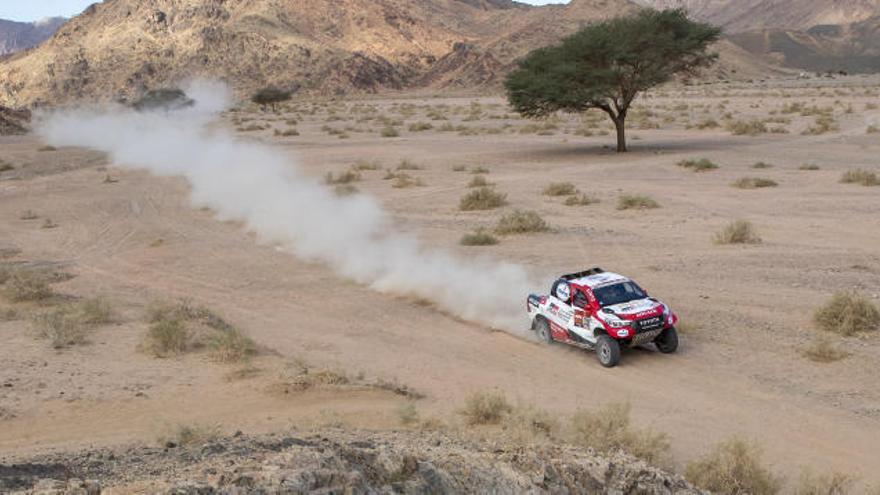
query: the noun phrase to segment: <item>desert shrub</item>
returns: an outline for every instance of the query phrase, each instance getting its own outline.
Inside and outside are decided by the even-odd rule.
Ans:
[[[567,197],[563,204],[566,206],[586,206],[600,202],[599,200],[585,194],[581,193]]]
[[[3,172],[15,170],[15,166],[11,164],[4,161],[4,160],[0,159],[0,172]]]
[[[278,104],[287,101],[291,99],[292,93],[275,87],[270,86],[261,89],[251,96],[251,101],[256,104],[259,105],[263,108],[270,107],[275,111]]]
[[[763,121],[757,120],[744,121],[740,120],[727,123],[727,129],[734,135],[743,135],[754,136],[768,132],[766,125]]]
[[[509,414],[513,409],[503,394],[499,392],[481,392],[472,394],[465,399],[465,403],[461,411],[468,425],[474,425],[497,424],[501,422],[505,415]]]
[[[419,414],[415,404],[413,401],[407,401],[398,408],[398,418],[403,425],[412,425],[419,422]]]
[[[461,172],[466,171],[466,167],[463,165],[456,165],[451,168],[451,170],[454,172]]]
[[[251,132],[264,130],[268,128],[268,126],[262,125],[257,123],[253,123],[246,126],[242,126],[235,129],[240,132]]]
[[[754,163],[751,168],[756,169],[766,169],[774,167],[772,166],[774,165],[761,161]]]
[[[714,235],[713,240],[716,244],[756,244],[761,242],[761,239],[750,222],[743,220],[737,220],[728,224],[720,231]]]
[[[411,178],[408,174],[402,173],[398,173],[392,183],[392,187],[400,189],[405,188],[416,187],[420,187],[425,185],[421,179],[417,178]]]
[[[38,338],[47,339],[53,348],[58,349],[86,343],[87,327],[82,323],[73,310],[69,307],[62,307],[46,313],[42,313],[34,316],[32,322],[36,330]]]
[[[40,152],[52,152],[57,151],[57,148],[53,146],[49,145],[45,145],[40,147],[37,151]]]
[[[592,448],[600,452],[605,453],[621,450],[643,459],[650,463],[660,463],[668,459],[669,443],[665,434],[633,429],[630,424],[630,405],[626,403],[610,403],[596,411],[579,411],[572,417],[571,422],[573,441],[580,445]]]
[[[781,488],[781,481],[777,478],[766,468],[761,465],[761,453],[757,447],[743,440],[735,438],[717,445],[705,458],[689,463],[686,468],[685,476],[689,481],[701,488],[717,493],[736,495],[772,495],[778,493]]]
[[[90,325],[97,325],[110,323],[112,315],[112,306],[109,301],[101,297],[96,297],[81,301],[78,305],[78,318],[82,323]]]
[[[827,338],[818,338],[808,347],[803,350],[803,356],[812,361],[822,363],[828,363],[838,361],[849,356],[849,353],[837,348]]]
[[[623,195],[618,198],[617,210],[640,209],[648,209],[659,208],[660,205],[653,199],[644,195]]]
[[[464,246],[486,246],[498,244],[498,239],[483,229],[479,229],[472,233],[465,234],[460,240],[460,244]]]
[[[817,475],[808,470],[804,470],[801,474],[793,491],[794,495],[846,495],[852,491],[852,486],[855,480],[852,477],[842,473],[835,472],[819,475]]]
[[[870,299],[853,291],[842,291],[833,295],[831,299],[814,313],[814,320],[818,327],[826,331],[846,336],[850,336],[877,330],[880,325],[880,311]]]
[[[20,269],[11,272],[7,277],[3,290],[5,296],[13,302],[38,301],[47,299],[53,296],[53,292],[49,284],[48,277],[42,272],[35,270]]]
[[[409,125],[408,130],[411,132],[420,132],[433,129],[433,125],[429,123],[421,122],[417,122]]]
[[[414,163],[411,160],[403,159],[396,168],[399,171],[407,171],[422,170],[423,167]]]
[[[876,134],[880,133],[880,127],[878,127],[874,125],[869,125],[866,130],[866,134]]]
[[[341,172],[338,176],[334,176],[333,172],[328,172],[325,176],[325,183],[329,185],[345,184],[349,184],[353,182],[357,182],[361,180],[361,175],[357,171],[353,170],[346,170],[348,171]]]
[[[859,184],[865,186],[875,186],[880,185],[880,181],[878,178],[876,173],[862,169],[852,169],[844,172],[840,179],[840,183],[846,183]]]
[[[478,166],[471,169],[471,173],[474,174],[489,174],[490,170],[486,168],[481,166]]]
[[[573,183],[567,182],[561,182],[559,183],[551,183],[544,189],[543,194],[549,196],[566,196],[573,195],[577,193],[577,189]]]
[[[357,161],[353,166],[353,169],[359,171],[373,171],[380,170],[381,166],[379,162],[375,161],[362,160]]]
[[[469,188],[485,187],[493,185],[487,181],[486,176],[478,175],[473,177],[471,181],[467,184]]]
[[[549,227],[545,220],[537,213],[533,211],[516,210],[503,216],[499,221],[494,232],[503,235],[532,233],[549,231]]]
[[[186,352],[188,346],[189,334],[188,328],[183,320],[178,318],[166,318],[153,323],[150,327],[147,336],[147,340],[144,347],[157,357],[166,357],[181,354]]]
[[[803,131],[803,135],[819,135],[839,130],[839,127],[834,118],[830,115],[818,115],[813,124]]]
[[[287,128],[289,129],[282,130],[276,129],[274,132],[275,136],[284,137],[299,136],[300,134],[298,130],[294,128]]]
[[[384,127],[380,131],[380,136],[384,138],[392,138],[399,137],[399,131],[394,127],[389,125]]]
[[[216,361],[226,363],[232,363],[244,361],[255,355],[257,350],[256,345],[253,340],[245,335],[237,329],[234,329],[229,331],[219,332],[211,338],[208,344],[211,357]]]
[[[504,417],[502,425],[504,430],[508,437],[515,442],[523,444],[533,443],[537,439],[547,439],[554,438],[560,429],[560,424],[555,416],[547,411],[530,405],[516,405],[509,414]]]
[[[503,206],[507,204],[507,196],[488,187],[483,187],[473,190],[464,195],[460,200],[459,209],[463,211],[488,210]]]
[[[53,229],[58,227],[58,224],[55,222],[50,218],[46,218],[41,226],[42,229]]]
[[[804,171],[815,171],[820,170],[820,166],[813,164],[803,164],[797,169]]]
[[[692,170],[696,172],[701,172],[716,169],[720,167],[710,160],[705,158],[697,160],[692,159],[679,161],[677,165],[680,167]]]
[[[190,107],[194,105],[195,101],[189,98],[184,91],[176,88],[166,88],[164,89],[150,90],[133,103],[132,107],[139,112],[159,110],[170,111],[177,110]]]
[[[180,424],[175,426],[169,434],[159,439],[160,443],[166,446],[195,446],[204,444],[216,440],[220,435],[218,427],[208,425]]]
[[[34,220],[39,218],[40,217],[36,213],[31,210],[26,210],[18,217],[22,220]]]
[[[764,178],[748,177],[743,177],[732,183],[732,187],[743,189],[752,189],[774,187],[778,186],[778,183],[772,180]]]

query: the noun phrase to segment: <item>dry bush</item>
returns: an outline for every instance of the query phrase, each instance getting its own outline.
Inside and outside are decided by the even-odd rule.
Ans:
[[[290,394],[304,391],[316,388],[337,387],[348,385],[351,381],[347,374],[341,371],[325,369],[315,371],[302,363],[292,363],[291,369],[282,374],[281,381],[273,385],[271,389],[275,392],[282,394]]]
[[[242,126],[235,129],[240,132],[250,132],[261,131],[266,129],[269,127],[257,123],[253,123],[246,126]]]
[[[606,453],[621,450],[640,458],[652,464],[661,464],[669,458],[669,442],[664,434],[643,430],[633,429],[630,424],[630,405],[626,403],[610,403],[594,412],[586,411],[579,411],[571,418],[572,441],[580,445],[593,448],[599,452]]]
[[[88,329],[86,325],[81,322],[72,307],[62,307],[49,312],[35,315],[32,320],[38,338],[47,339],[53,348],[59,349],[85,343]]]
[[[408,426],[419,422],[419,414],[414,401],[410,400],[400,406],[397,411],[398,417],[401,423]]]
[[[855,480],[851,476],[841,473],[836,472],[817,475],[808,470],[804,470],[801,474],[793,491],[794,495],[846,495],[850,493]]]
[[[766,468],[761,465],[761,453],[757,447],[741,439],[733,438],[718,445],[704,458],[688,464],[684,476],[692,483],[699,487],[716,493],[736,495],[772,495],[778,493],[781,488],[781,481]]]
[[[400,134],[396,128],[392,126],[386,126],[381,129],[380,133],[381,137],[386,138],[392,138],[399,137]]]
[[[710,160],[705,158],[697,160],[692,159],[679,161],[677,165],[682,168],[689,169],[695,172],[702,172],[712,170],[719,168],[719,166]]]
[[[802,164],[798,169],[798,170],[807,171],[815,171],[820,170],[820,166],[813,164]]]
[[[703,120],[696,124],[696,128],[701,130],[706,129],[714,129],[720,127],[719,123],[715,119],[709,118]]]
[[[206,307],[194,305],[192,302],[185,300],[175,303],[171,303],[163,301],[153,301],[147,309],[148,322],[155,323],[165,320],[174,319],[178,319],[186,321],[194,321],[216,330],[223,331],[229,331],[234,329],[235,327],[227,322],[221,317]]]
[[[826,338],[817,338],[811,345],[803,350],[803,355],[811,361],[822,363],[828,363],[841,360],[849,356],[849,353],[837,348]]]
[[[623,195],[618,198],[617,210],[640,209],[650,209],[659,208],[660,205],[653,199],[645,195]]]
[[[492,186],[493,184],[487,181],[486,176],[478,175],[473,177],[471,181],[468,183],[467,187],[471,188],[484,187]]]
[[[850,336],[877,330],[880,325],[880,311],[870,299],[853,291],[842,291],[833,295],[830,301],[816,311],[814,315],[814,320],[818,327],[826,331],[846,336]]]
[[[874,125],[869,125],[866,130],[866,134],[876,134],[880,133],[880,127],[878,127]]]
[[[2,160],[0,160],[0,172],[3,172],[15,170],[15,169],[14,165],[7,163]]]
[[[766,124],[762,121],[758,120],[753,120],[745,121],[739,120],[741,121],[734,121],[727,124],[727,129],[734,135],[741,135],[756,136],[760,134],[767,133],[768,131]]]
[[[336,177],[332,172],[328,172],[325,176],[325,183],[329,185],[345,184],[349,184],[353,182],[357,182],[362,179],[361,175],[355,170],[346,170],[348,171],[342,172]]]
[[[294,128],[289,128],[284,130],[277,129],[273,132],[275,136],[284,137],[299,136],[300,134],[298,130]]]
[[[404,188],[417,187],[421,187],[426,184],[419,178],[411,178],[408,174],[402,173],[398,173],[392,183],[392,187],[400,189]]]
[[[762,161],[759,161],[752,165],[751,168],[756,169],[764,169],[773,168],[773,165]]]
[[[46,152],[57,151],[57,148],[53,146],[49,145],[45,145],[40,147],[37,151],[42,152]]]
[[[545,220],[537,213],[533,211],[516,210],[503,216],[499,221],[495,229],[495,232],[502,235],[534,233],[548,231],[549,227]]]
[[[510,413],[513,409],[503,394],[499,392],[479,392],[466,397],[464,406],[460,412],[465,418],[466,424],[473,425],[499,424],[505,416]]]
[[[349,196],[358,193],[359,191],[357,187],[351,184],[341,184],[334,187],[334,193],[338,196]]]
[[[586,206],[594,204],[599,202],[599,200],[590,196],[582,193],[567,197],[563,203],[566,206]]]
[[[481,188],[470,191],[461,198],[459,205],[459,210],[464,211],[488,210],[503,206],[507,204],[507,195],[498,192],[488,187],[481,187]]]
[[[876,172],[869,171],[862,169],[853,169],[844,172],[840,179],[840,183],[846,183],[859,184],[865,186],[876,186],[880,185]]]
[[[220,432],[218,426],[206,425],[195,425],[179,424],[167,435],[160,438],[160,443],[165,446],[196,446],[211,442],[219,438]]]
[[[9,273],[3,288],[4,295],[10,300],[14,302],[39,301],[51,298],[54,294],[49,284],[48,278],[46,274],[37,270],[29,269],[19,269]]]
[[[216,361],[224,363],[234,363],[248,360],[257,353],[257,347],[253,340],[245,335],[239,329],[234,329],[230,331],[220,332],[209,340],[208,346],[210,350],[211,357]]]
[[[484,167],[480,166],[472,168],[470,172],[473,174],[489,174],[490,170]]]
[[[78,317],[81,322],[88,325],[97,325],[106,324],[111,321],[113,312],[112,307],[109,301],[101,297],[96,297],[81,301],[77,306]]]
[[[829,115],[820,115],[816,117],[814,124],[810,126],[801,133],[805,135],[820,135],[839,130],[839,126],[833,117]]]
[[[409,125],[408,130],[411,132],[420,132],[429,130],[433,129],[433,125],[429,123],[421,122],[416,122]]]
[[[169,318],[157,321],[152,324],[149,329],[144,347],[156,357],[167,357],[184,353],[188,350],[189,331],[184,321],[178,318]]]
[[[466,167],[463,165],[456,165],[451,168],[451,170],[454,172],[462,172],[466,171]]]
[[[41,228],[46,229],[53,229],[58,227],[58,224],[54,222],[51,218],[46,218],[41,226]]]
[[[713,240],[716,244],[757,244],[761,242],[760,236],[756,233],[753,225],[749,221],[741,220],[737,220],[728,224],[719,232],[714,235]]]
[[[34,220],[39,218],[40,217],[36,213],[31,210],[26,210],[18,217],[22,220]]]
[[[551,183],[544,189],[543,194],[549,196],[555,197],[562,196],[568,196],[573,195],[577,193],[577,189],[574,184],[567,182],[561,182],[559,183]]]
[[[504,431],[508,438],[516,443],[525,444],[531,444],[538,440],[547,440],[555,438],[559,434],[560,424],[556,417],[547,411],[530,405],[516,405],[509,414],[505,416],[502,423]]]
[[[396,170],[401,171],[409,171],[422,170],[423,167],[414,163],[406,159],[402,159],[396,169]]]
[[[464,246],[484,246],[495,245],[499,243],[498,239],[483,229],[479,229],[473,233],[465,234],[460,240],[460,244]]]
[[[772,180],[764,178],[748,177],[743,177],[732,183],[730,186],[741,189],[752,189],[773,187],[777,187],[778,183]]]
[[[378,161],[358,160],[353,166],[352,168],[357,171],[375,171],[381,169],[381,165]]]

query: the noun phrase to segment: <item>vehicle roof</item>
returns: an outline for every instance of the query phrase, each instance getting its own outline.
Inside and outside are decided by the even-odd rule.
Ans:
[[[631,280],[629,278],[619,274],[611,272],[604,272],[602,273],[595,274],[572,280],[569,282],[579,285],[588,287],[592,289],[604,286]]]

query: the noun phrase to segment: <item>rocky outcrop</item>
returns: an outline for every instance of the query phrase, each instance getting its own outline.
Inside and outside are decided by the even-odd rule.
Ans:
[[[170,494],[255,493],[517,493],[701,494],[680,477],[623,454],[601,457],[590,450],[559,446],[516,447],[466,441],[440,433],[408,432],[376,433],[333,430],[307,435],[282,435],[255,437],[240,435],[183,448],[170,443],[163,448],[135,447],[119,451],[93,451],[67,455],[54,455],[11,466],[0,466],[0,491],[28,491],[36,489],[45,494],[66,493],[97,494],[101,488],[116,487],[122,491],[131,486],[147,487],[147,491]]]

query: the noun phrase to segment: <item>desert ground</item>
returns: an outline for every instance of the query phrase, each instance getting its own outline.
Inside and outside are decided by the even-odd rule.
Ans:
[[[6,267],[39,269],[52,273],[53,296],[38,302],[0,301],[0,463],[20,462],[33,456],[93,447],[156,442],[178,425],[209,425],[223,432],[261,433],[332,426],[378,430],[408,429],[399,412],[409,403],[439,428],[465,429],[457,412],[468,394],[496,389],[516,403],[533,405],[560,417],[613,402],[629,402],[635,425],[669,435],[676,470],[734,435],[760,444],[767,465],[790,481],[804,469],[850,474],[862,489],[880,484],[880,343],[877,336],[842,337],[817,330],[812,314],[837,291],[854,289],[880,303],[880,188],[840,182],[848,169],[880,172],[880,78],[870,77],[668,86],[646,94],[630,118],[630,153],[615,154],[610,124],[600,113],[532,122],[514,116],[501,97],[402,96],[377,98],[291,101],[274,113],[243,104],[215,124],[236,129],[240,139],[271,143],[316,178],[362,168],[339,192],[375,195],[401,229],[466,258],[480,257],[522,264],[537,281],[596,265],[629,275],[679,313],[682,348],[666,356],[648,348],[627,351],[619,367],[604,370],[590,353],[533,341],[525,318],[519,334],[487,328],[437,311],[428,301],[376,291],[341,278],[326,266],[301,260],[262,243],[238,223],[216,220],[210,210],[191,208],[185,181],[117,168],[98,152],[72,148],[47,149],[36,135],[0,138],[0,159],[13,166],[0,174],[0,243]],[[219,364],[203,350],[160,359],[144,350],[148,307],[156,301],[186,301],[210,309],[258,343],[259,353],[245,363]],[[57,349],[35,335],[32,316],[78,298],[103,297],[113,307],[110,322],[91,328],[85,343]],[[491,231],[501,216],[517,209],[535,211],[551,226],[549,232],[498,236],[498,245],[460,246],[461,237],[482,227]],[[459,201],[478,174],[507,196],[508,205],[485,211],[459,211]],[[348,376],[345,386],[285,387],[303,366]],[[736,219],[750,221],[762,242],[720,246],[712,236]],[[543,191],[558,182],[570,182],[595,203],[570,206]],[[649,195],[659,208],[617,209],[620,196]],[[841,355],[831,362],[817,362],[804,354],[825,340]],[[681,160],[710,159],[718,168],[699,172],[677,165]],[[742,188],[731,185],[742,178],[770,179],[775,187]],[[384,180],[404,159],[417,167],[405,171],[411,180]]]

